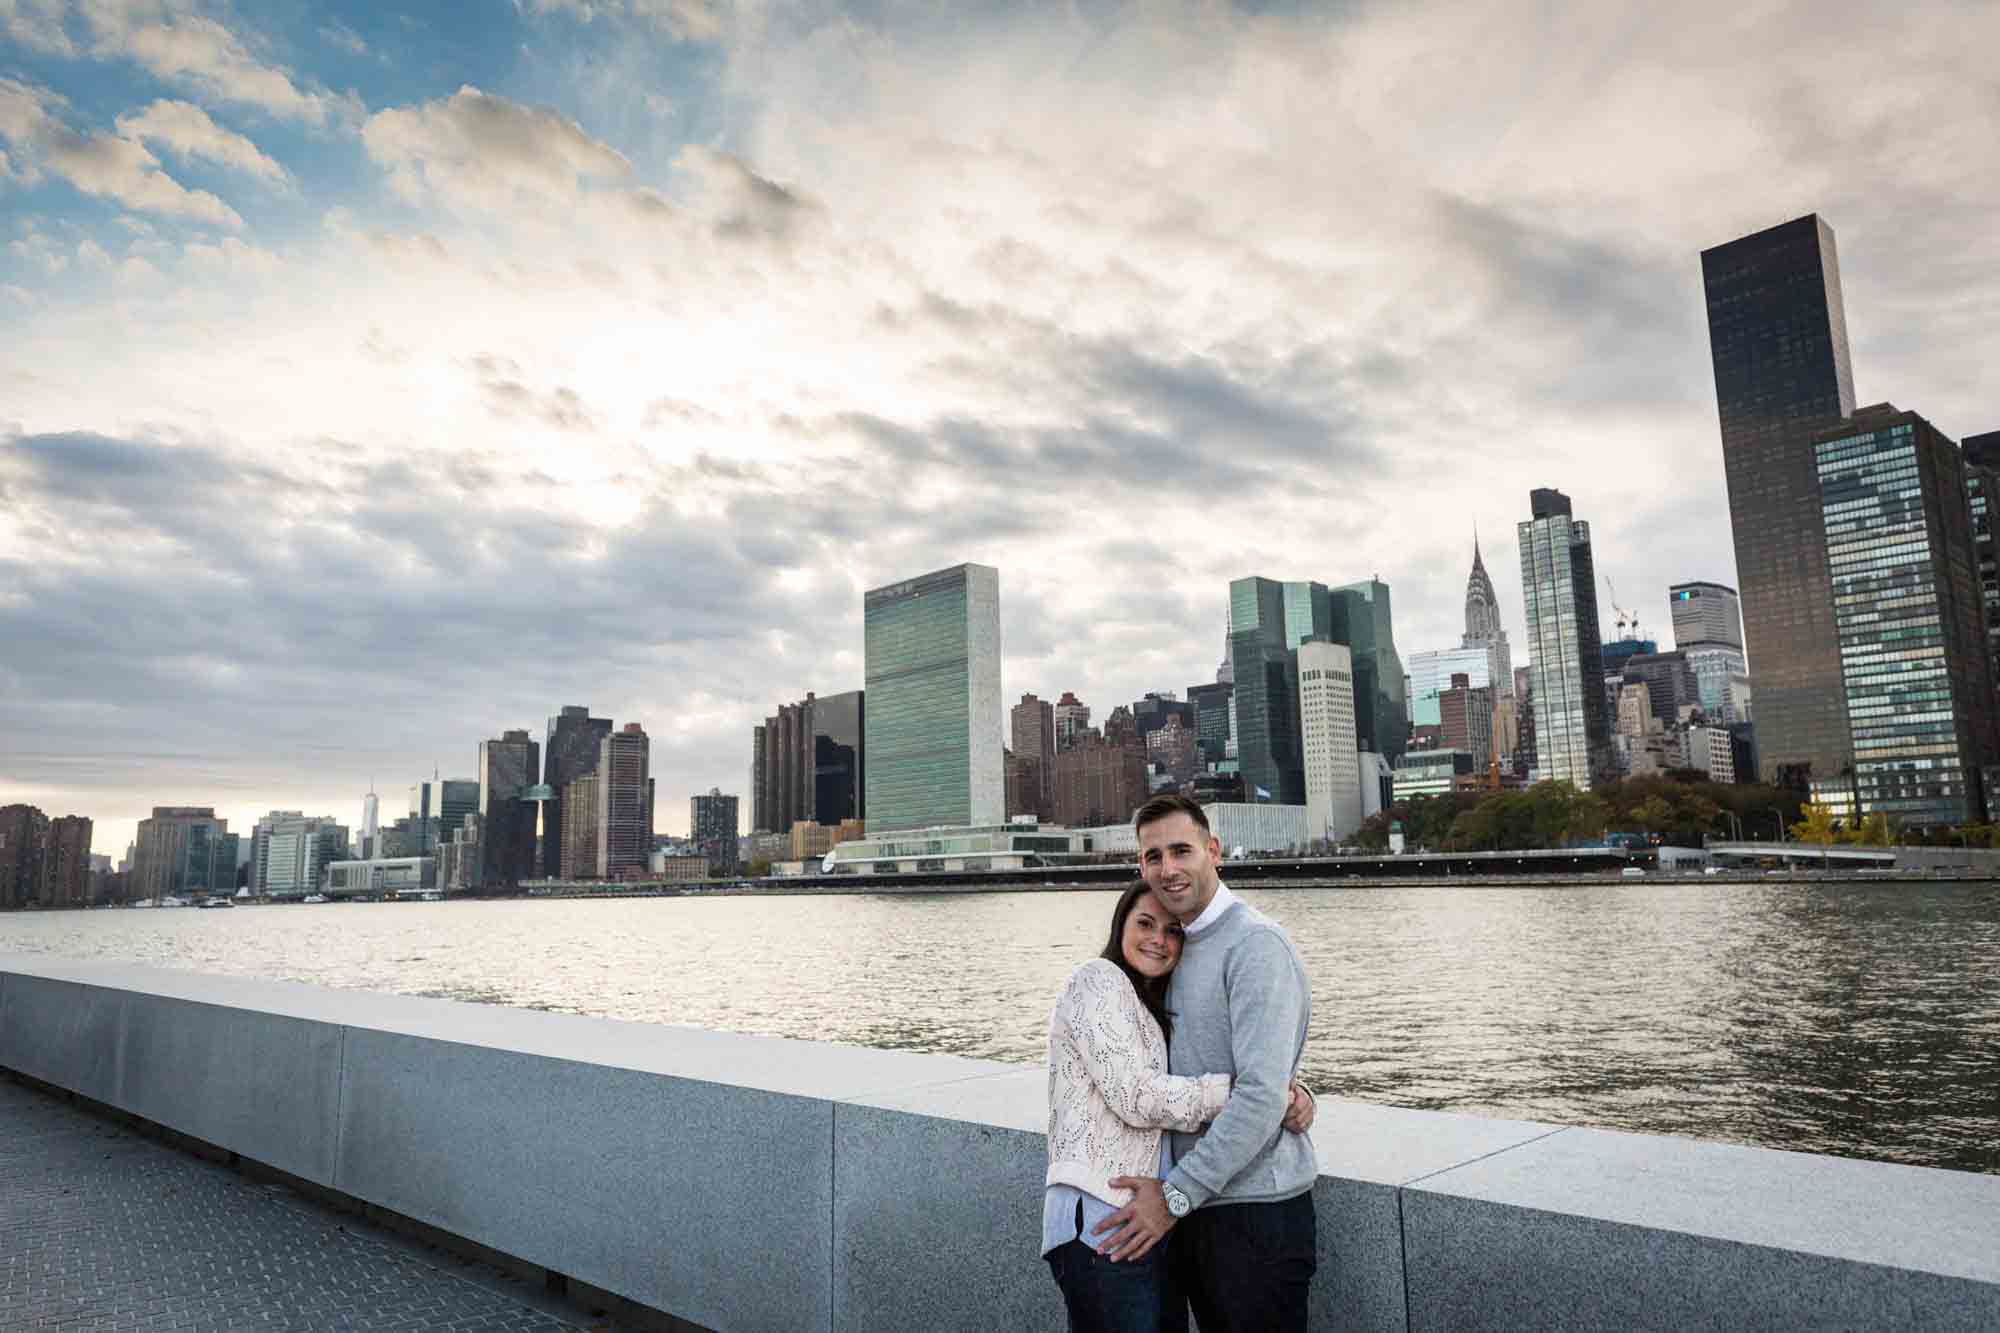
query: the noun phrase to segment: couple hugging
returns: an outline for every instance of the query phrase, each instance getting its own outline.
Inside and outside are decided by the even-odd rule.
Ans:
[[[1186,1333],[1190,1305],[1203,1333],[1304,1329],[1316,1251],[1311,1093],[1295,1082],[1308,1026],[1310,998],[1307,978],[1285,931],[1232,894],[1219,878],[1220,848],[1199,805],[1185,796],[1160,796],[1134,815],[1142,880],[1120,895],[1105,952],[1072,973],[1050,1018],[1049,1127],[1042,1251],[1064,1296],[1072,1333]]]

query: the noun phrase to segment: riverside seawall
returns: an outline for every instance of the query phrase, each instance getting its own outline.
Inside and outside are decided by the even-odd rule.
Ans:
[[[1038,1249],[1045,1071],[947,1056],[872,1050],[34,955],[0,955],[0,1065],[337,1192],[708,1328],[807,1330],[1061,1329],[1063,1311]],[[1315,1129],[1320,1262],[1313,1298],[1315,1327],[1341,1330],[1823,1328],[1990,1330],[2000,1326],[2000,1177],[1324,1100]]]

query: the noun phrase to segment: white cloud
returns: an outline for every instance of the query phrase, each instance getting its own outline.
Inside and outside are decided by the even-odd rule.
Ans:
[[[205,191],[187,189],[162,170],[157,159],[140,143],[114,135],[85,136],[70,129],[51,113],[63,100],[37,88],[17,81],[0,79],[0,137],[31,156],[31,164],[45,167],[86,193],[114,200],[140,211],[183,217],[233,228],[243,225],[239,215],[215,195]]]
[[[711,0],[526,0],[526,7],[539,14],[563,13],[587,23],[600,17],[636,19],[654,26],[680,40],[695,41],[714,41],[726,31],[722,8]]]
[[[186,189],[161,169],[157,159],[140,144],[113,135],[79,136],[66,131],[44,146],[42,159],[49,168],[84,192],[113,200],[140,211],[176,216],[233,228],[242,227],[242,218],[218,197],[206,191]]]
[[[630,163],[623,155],[549,108],[525,106],[466,85],[451,97],[413,107],[384,110],[370,117],[361,131],[369,155],[390,171],[391,184],[407,199],[435,197],[447,203],[478,208],[506,204],[524,197],[562,203],[576,198],[586,182],[622,179],[630,173]]]
[[[157,100],[140,112],[119,116],[116,123],[119,134],[127,139],[161,144],[184,156],[202,158],[273,181],[282,181],[288,178],[284,168],[257,148],[249,138],[219,126],[200,108],[183,101]]]
[[[91,33],[90,52],[100,59],[125,59],[135,62],[161,79],[185,85],[206,99],[258,107],[278,117],[320,126],[356,110],[349,99],[311,87],[304,87],[282,66],[260,58],[241,36],[214,19],[188,12],[189,6],[176,0],[80,0],[74,5]],[[44,9],[56,8],[45,0]]]
[[[63,57],[73,57],[77,51],[65,27],[67,6],[63,0],[0,0],[0,34],[28,50]]]
[[[351,28],[336,18],[321,26],[318,31],[323,40],[353,55],[366,55],[370,51],[367,43]]]

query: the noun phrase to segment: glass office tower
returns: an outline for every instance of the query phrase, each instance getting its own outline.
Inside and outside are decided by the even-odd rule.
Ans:
[[[1764,778],[1801,788],[1838,774],[1848,751],[1840,656],[1829,593],[1821,510],[1814,472],[1813,435],[1852,413],[1854,397],[1834,233],[1819,216],[1809,215],[1702,252],[1701,258],[1723,453],[1748,654],[1756,666],[1757,738]]]
[[[1288,595],[1288,588],[1309,589],[1311,585],[1288,585],[1268,578],[1248,577],[1230,582],[1230,650],[1234,665],[1237,756],[1249,800],[1302,805],[1306,800],[1303,757],[1300,745],[1296,644],[1291,642],[1289,625],[1310,624],[1311,596],[1303,598],[1307,620],[1300,617],[1301,598]]]
[[[1995,720],[1982,598],[1963,464],[1956,446],[1921,417],[1884,404],[1862,410],[1813,442],[1832,604],[1838,635],[1851,754],[1842,758],[1821,796],[1843,812],[1883,813],[1910,825],[1955,825],[1984,819],[1980,768],[1993,762]]]
[[[1538,489],[1531,492],[1531,520],[1517,524],[1531,668],[1537,771],[1540,779],[1566,781],[1586,790],[1605,772],[1608,737],[1593,558],[1588,523],[1574,520],[1569,499],[1558,490]]]
[[[1332,588],[1334,627],[1333,640],[1351,647],[1356,690],[1356,727],[1360,750],[1384,755],[1391,763],[1405,752],[1410,728],[1410,704],[1405,686],[1404,667],[1394,642],[1390,586],[1377,579]]]
[[[865,800],[869,833],[942,826],[999,825],[1005,822],[998,571],[986,565],[964,564],[868,591],[864,595],[866,738]]]

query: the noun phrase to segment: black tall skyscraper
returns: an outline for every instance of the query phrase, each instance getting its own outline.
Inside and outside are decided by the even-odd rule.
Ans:
[[[1305,801],[1303,754],[1301,746],[1296,646],[1286,641],[1286,585],[1272,579],[1249,577],[1230,582],[1230,642],[1234,665],[1239,766],[1249,799],[1301,806]]]
[[[534,855],[538,809],[533,790],[540,764],[540,746],[525,729],[514,729],[479,744],[481,883],[488,889],[510,887],[535,876],[538,866]]]
[[[1804,786],[1808,780],[1836,782],[1850,750],[1812,439],[1815,431],[1853,413],[1854,395],[1834,235],[1818,215],[1809,215],[1705,251],[1701,255],[1721,433],[1748,657],[1754,682],[1758,745],[1764,776]]]
[[[544,808],[541,850],[541,874],[548,879],[561,876],[564,822],[562,804],[568,783],[597,770],[602,740],[613,731],[613,719],[590,717],[587,706],[563,706],[557,716],[548,719],[542,781],[552,792]]]

